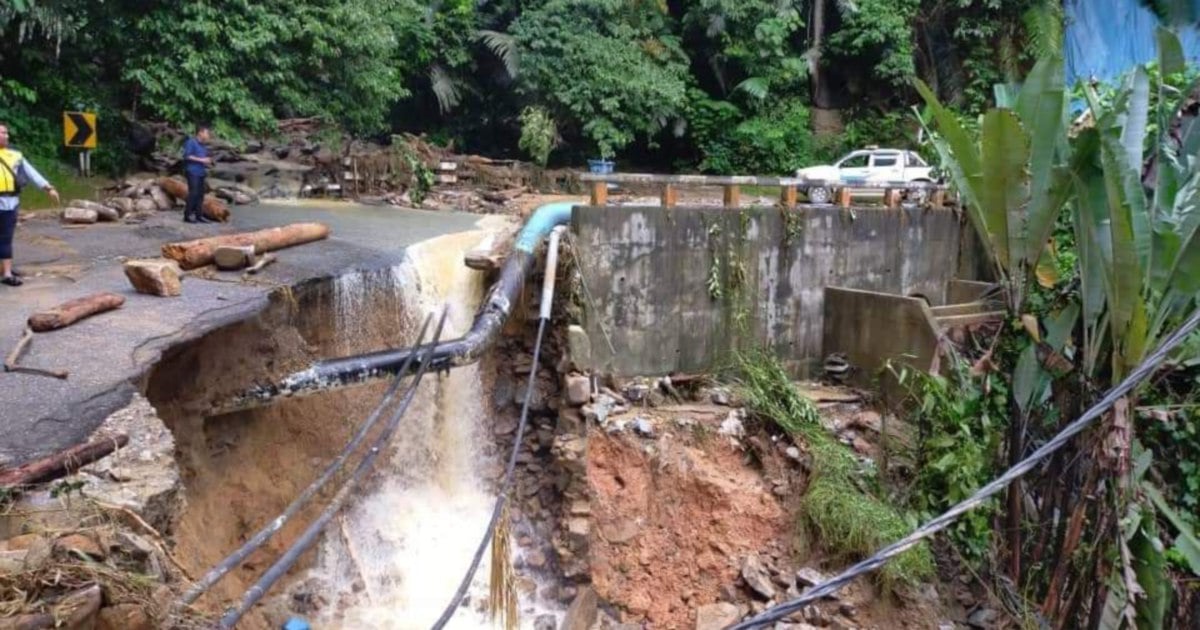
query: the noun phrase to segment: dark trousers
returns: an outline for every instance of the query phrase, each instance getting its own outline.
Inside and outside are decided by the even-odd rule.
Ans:
[[[205,184],[206,176],[202,174],[187,173],[188,192],[184,217],[200,217],[205,190]]]
[[[0,211],[0,260],[7,260],[13,258],[13,244],[15,229],[17,224],[18,214],[17,209],[12,211]]]

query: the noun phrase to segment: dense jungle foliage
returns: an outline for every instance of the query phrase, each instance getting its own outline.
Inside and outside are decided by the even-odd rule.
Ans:
[[[917,126],[906,108],[919,100],[910,83],[920,77],[947,103],[975,112],[989,101],[993,84],[1017,78],[1033,61],[1029,17],[1045,10],[1040,0],[353,0],[335,3],[298,0],[200,0],[182,3],[159,0],[3,0],[0,11],[0,118],[9,122],[19,146],[38,156],[57,155],[60,110],[85,107],[99,112],[105,141],[95,166],[119,169],[129,121],[150,120],[188,126],[199,120],[212,121],[223,136],[270,133],[276,118],[319,116],[363,136],[413,130],[468,151],[542,159],[520,147],[551,145],[550,163],[573,163],[601,156],[661,169],[779,173],[866,143],[912,145]]]

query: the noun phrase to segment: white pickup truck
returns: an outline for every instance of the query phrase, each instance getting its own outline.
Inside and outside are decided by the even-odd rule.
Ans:
[[[932,173],[933,169],[913,151],[870,147],[866,149],[851,152],[832,165],[823,165],[797,169],[796,178],[811,182],[816,185],[806,186],[802,183],[800,187],[811,203],[819,204],[830,203],[832,196],[831,185],[839,183],[854,189],[855,183],[934,183],[936,179]],[[913,190],[908,197],[910,201],[923,202],[928,194],[928,190]],[[874,194],[882,196],[885,191],[881,188],[865,188],[855,191],[856,195],[868,196]]]

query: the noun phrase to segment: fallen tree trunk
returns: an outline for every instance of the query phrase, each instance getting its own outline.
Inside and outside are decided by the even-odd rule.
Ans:
[[[128,443],[128,435],[120,434],[114,437],[98,440],[78,445],[42,459],[34,461],[12,469],[0,471],[0,487],[9,488],[34,484],[52,480],[74,473],[83,467],[104,457]]]
[[[125,301],[125,297],[112,293],[100,293],[69,301],[47,310],[36,313],[30,316],[28,320],[28,325],[34,332],[44,332],[66,327],[78,321],[94,315],[116,309],[122,306]]]
[[[227,222],[230,216],[228,205],[218,197],[212,194],[206,194],[202,204],[202,212],[205,217],[218,221]],[[176,179],[168,177],[164,177],[157,180],[158,186],[170,196],[175,199],[186,200],[188,191],[187,184]]]
[[[253,232],[212,237],[183,242],[163,244],[162,253],[164,257],[177,261],[183,269],[188,270],[205,266],[214,262],[214,255],[217,248],[224,246],[238,247],[253,246],[255,252],[263,253],[324,239],[330,235],[330,228],[326,225],[318,223],[299,223]]]

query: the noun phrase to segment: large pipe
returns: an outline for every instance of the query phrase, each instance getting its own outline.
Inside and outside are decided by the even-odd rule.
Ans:
[[[463,337],[440,343],[430,356],[428,369],[442,371],[475,362],[494,344],[520,295],[526,278],[533,269],[536,248],[555,227],[569,223],[574,204],[567,202],[555,202],[538,207],[517,236],[513,249],[468,332]],[[422,357],[417,357],[415,348],[382,351],[316,362],[307,369],[290,375],[277,382],[253,387],[242,392],[214,408],[212,416],[271,404],[278,399],[304,396],[329,390],[365,384],[396,376],[408,361],[410,374],[420,369]]]

